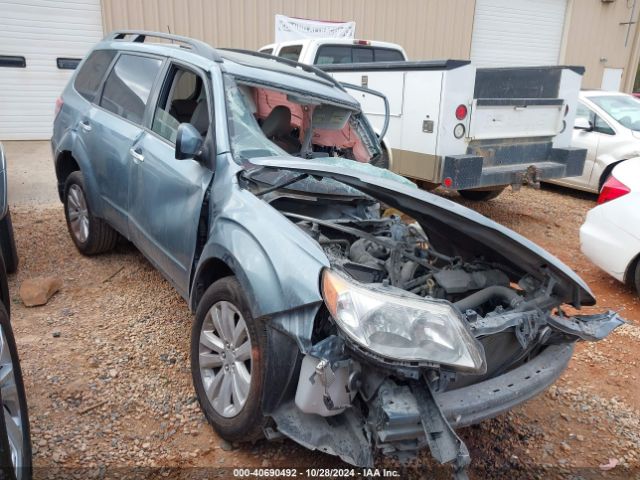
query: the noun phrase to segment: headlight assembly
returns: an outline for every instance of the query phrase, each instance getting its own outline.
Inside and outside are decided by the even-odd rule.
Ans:
[[[450,366],[457,370],[479,373],[485,373],[486,365],[483,347],[471,334],[460,315],[448,301],[418,298],[390,293],[361,284],[334,270],[324,269],[322,276],[322,295],[330,313],[337,325],[349,338],[360,346],[378,355],[391,359],[410,362],[427,362]]]

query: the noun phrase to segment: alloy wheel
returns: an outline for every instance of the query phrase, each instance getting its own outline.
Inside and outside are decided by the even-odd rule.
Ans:
[[[8,440],[10,448],[12,464],[19,480],[22,476],[22,472],[24,465],[24,433],[23,416],[20,404],[16,382],[13,362],[9,345],[6,337],[4,328],[0,325],[0,392],[2,399],[2,407]]]
[[[71,229],[74,236],[81,244],[87,241],[89,234],[89,215],[87,203],[82,189],[77,184],[72,184],[69,188],[67,200],[67,212]]]
[[[221,301],[216,303],[209,309],[201,327],[199,343],[199,369],[204,389],[208,400],[215,411],[220,415],[228,418],[236,416],[242,409],[247,400],[251,383],[252,363],[251,351],[252,347],[246,323],[242,314],[235,305],[227,301]]]

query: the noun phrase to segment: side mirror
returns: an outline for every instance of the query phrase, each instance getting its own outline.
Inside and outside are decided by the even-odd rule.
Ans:
[[[203,139],[201,135],[191,123],[181,123],[178,127],[176,136],[175,157],[178,160],[193,159],[200,155],[203,143]]]
[[[593,129],[593,125],[590,121],[583,117],[578,117],[580,118],[576,118],[574,125],[574,129],[582,130],[587,131],[592,131]]]

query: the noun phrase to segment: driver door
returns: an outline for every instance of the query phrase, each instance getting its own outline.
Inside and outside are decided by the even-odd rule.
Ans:
[[[205,195],[214,173],[201,162],[192,159],[175,160],[175,141],[178,125],[182,123],[191,123],[205,137],[212,134],[209,128],[211,114],[211,96],[204,74],[175,64],[169,64],[165,78],[157,95],[149,128],[138,143],[139,155],[132,170],[129,192],[130,198],[130,230],[135,244],[165,275],[183,296],[188,296],[189,280],[195,252],[201,212]]]

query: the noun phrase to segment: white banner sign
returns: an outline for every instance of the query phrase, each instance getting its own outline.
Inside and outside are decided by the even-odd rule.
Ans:
[[[275,43],[286,41],[313,38],[340,38],[353,39],[355,34],[355,22],[340,22],[318,21],[288,17],[283,15],[275,15]]]

